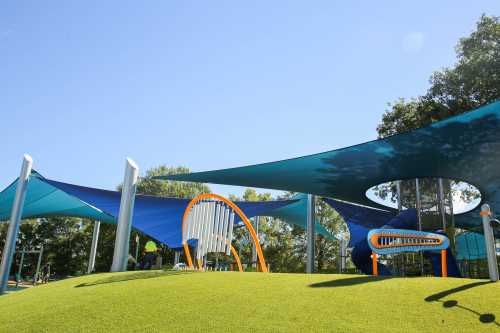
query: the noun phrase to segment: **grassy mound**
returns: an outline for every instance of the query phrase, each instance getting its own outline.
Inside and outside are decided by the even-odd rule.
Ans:
[[[217,272],[203,273],[160,271],[108,273],[70,279],[13,293],[0,297],[0,332],[184,332],[188,331],[249,332],[309,332],[313,331],[346,332],[487,332],[500,331],[499,320],[494,317],[500,315],[500,283],[489,283],[483,280],[427,278],[377,278],[354,275],[320,275]]]

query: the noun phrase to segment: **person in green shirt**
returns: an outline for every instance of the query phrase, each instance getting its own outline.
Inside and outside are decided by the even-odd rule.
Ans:
[[[155,242],[150,240],[146,243],[144,251],[145,251],[141,269],[148,270],[155,264],[158,249],[156,244]]]

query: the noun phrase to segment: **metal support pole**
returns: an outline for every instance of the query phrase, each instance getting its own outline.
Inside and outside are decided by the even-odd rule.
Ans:
[[[139,234],[136,234],[136,239],[135,237],[136,244],[135,253],[135,257],[136,265],[137,265],[139,261],[138,260],[139,251],[140,245],[140,239]]]
[[[123,185],[121,194],[121,198],[115,242],[111,272],[126,271],[129,253],[129,244],[135,197],[139,169],[135,162],[129,158],[127,158]]]
[[[38,260],[37,263],[35,274],[33,280],[33,285],[35,285],[38,281],[39,274],[41,265],[41,262],[43,254],[43,245],[41,245],[39,252]]]
[[[420,187],[419,180],[418,178],[417,178],[415,179],[416,191],[416,206],[418,222],[418,231],[422,231],[421,207]],[[420,250],[420,268],[421,274],[423,277],[424,273],[423,254]]]
[[[87,274],[91,274],[94,270],[95,266],[95,262],[97,249],[99,235],[100,227],[100,221],[95,221],[94,224],[93,233],[90,252],[88,266],[87,270]]]
[[[16,289],[18,286],[21,281],[22,273],[22,269],[24,262],[25,248],[23,248],[21,252],[21,256],[18,268],[18,270],[16,278]]]
[[[396,184],[397,192],[397,196],[398,212],[401,212],[402,210],[402,202],[401,181],[397,181]]]
[[[490,208],[488,204],[483,204],[481,208],[481,212],[484,235],[485,243],[488,265],[489,276],[490,280],[494,282],[499,280],[499,276],[497,259],[496,254],[496,246],[493,231],[491,224],[491,212]]]
[[[446,215],[444,201],[444,195],[443,182],[442,178],[438,178],[438,196],[439,208],[442,221],[442,229],[445,233],[446,231]]]
[[[306,224],[307,228],[306,237],[307,238],[306,243],[307,260],[306,267],[306,273],[310,274],[314,272],[315,252],[315,197],[311,194],[307,194],[307,219]]]
[[[20,176],[18,180],[15,197],[12,206],[10,222],[4,247],[0,269],[0,294],[6,293],[10,271],[13,258],[22,215],[29,177],[31,172],[33,161],[30,155],[24,154]]]
[[[179,251],[175,251],[174,254],[175,252],[174,259],[174,266],[178,264],[179,263],[180,253]]]
[[[254,241],[252,244],[252,266],[253,268],[257,268],[257,254],[256,245]],[[254,228],[257,235],[258,238],[259,232],[259,217],[257,216],[255,217],[254,218]]]

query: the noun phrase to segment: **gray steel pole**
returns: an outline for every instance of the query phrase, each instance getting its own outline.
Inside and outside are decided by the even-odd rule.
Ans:
[[[0,268],[0,294],[4,294],[7,290],[9,274],[10,274],[10,269],[15,251],[16,243],[23,211],[29,177],[31,172],[33,161],[30,155],[24,154],[20,176],[18,180],[15,197],[13,202],[10,221],[1,261]]]
[[[442,225],[443,231],[447,232],[446,231],[446,215],[444,201],[444,195],[443,182],[442,178],[438,178],[438,196],[439,208],[442,221]]]
[[[401,212],[402,210],[402,198],[401,185],[401,181],[397,181],[396,184],[397,192],[397,196],[398,212]]]
[[[307,219],[306,224],[307,228],[306,237],[307,237],[306,244],[307,250],[306,248],[307,258],[306,269],[306,273],[310,274],[314,272],[315,252],[315,199],[313,195],[309,194],[307,196]]]
[[[256,244],[254,243],[252,243],[252,266],[253,268],[257,268],[257,257]],[[255,216],[253,220],[254,220],[254,228],[257,235],[257,238],[259,238],[259,216]]]
[[[21,282],[22,269],[24,261],[25,249],[24,247],[21,252],[21,256],[19,265],[16,280],[16,288],[18,287],[20,280]]]
[[[88,266],[87,270],[87,274],[91,274],[94,270],[98,242],[100,227],[100,221],[95,221],[94,224],[93,233],[90,252]]]
[[[135,252],[135,256],[136,266],[138,263],[138,259],[140,243],[140,239],[139,234],[136,234],[136,239],[135,237],[136,245]]]
[[[129,243],[135,198],[139,169],[135,162],[129,158],[127,158],[121,197],[120,207],[115,242],[113,259],[111,268],[111,272],[126,271],[129,252]]]
[[[421,207],[420,187],[418,178],[415,179],[416,191],[416,206],[418,222],[418,231],[422,231]],[[423,254],[421,250],[420,253],[420,266],[421,274],[423,277],[424,273]]]
[[[488,204],[483,204],[481,208],[482,221],[484,234],[485,244],[488,264],[488,268],[490,280],[494,282],[499,280],[499,276],[497,259],[496,254],[496,247],[494,238],[493,229],[491,225],[491,213],[490,208]]]
[[[180,253],[179,251],[175,251],[174,254],[174,266],[178,264],[179,263]]]
[[[39,252],[38,260],[37,263],[36,270],[33,283],[35,285],[38,281],[39,274],[40,270],[41,262],[43,254],[43,245],[41,245]]]

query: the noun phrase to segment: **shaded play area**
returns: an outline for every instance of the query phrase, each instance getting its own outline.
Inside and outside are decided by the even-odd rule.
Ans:
[[[254,241],[262,271],[268,271],[250,217],[270,216],[305,229],[307,238],[307,273],[314,272],[314,244],[315,234],[340,242],[315,219],[315,200],[322,200],[338,212],[348,226],[350,234],[348,246],[353,263],[360,272],[371,275],[430,275],[448,277],[469,276],[471,260],[487,260],[489,277],[493,281],[498,280],[497,250],[495,246],[495,234],[499,232],[494,217],[500,204],[499,192],[500,178],[496,165],[500,158],[500,151],[493,148],[500,145],[500,101],[467,113],[406,133],[354,146],[314,155],[251,166],[187,174],[154,177],[159,180],[199,182],[258,187],[299,192],[292,199],[256,202],[233,202],[216,195],[202,197],[195,206],[192,198],[168,198],[135,194],[139,167],[128,158],[121,192],[69,184],[46,178],[31,168],[32,159],[26,156],[20,177],[0,193],[0,220],[12,220],[2,260],[3,286],[8,280],[18,225],[21,219],[60,216],[82,217],[96,222],[88,272],[93,272],[100,222],[118,225],[111,271],[126,271],[130,233],[133,228],[177,251],[183,251],[189,268],[207,270],[206,259],[209,252],[233,255],[242,271],[237,252],[232,245],[232,228],[246,226]],[[454,213],[454,179],[475,188],[476,204],[464,212]],[[390,184],[384,195],[390,194],[397,207],[376,202],[367,196],[368,190],[384,184]],[[419,272],[408,272],[394,264],[399,260],[404,262],[406,253],[413,253],[413,265]]]

